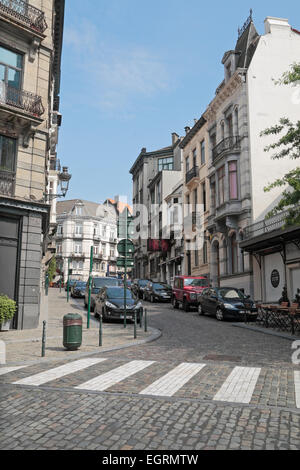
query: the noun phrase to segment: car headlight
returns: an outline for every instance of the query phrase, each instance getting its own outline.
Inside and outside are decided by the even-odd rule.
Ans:
[[[107,301],[106,300],[105,305],[109,308],[111,308],[116,309],[117,307],[113,304]]]
[[[235,308],[232,304],[226,303],[224,303],[224,307],[227,309],[235,309]]]
[[[142,308],[142,304],[143,303],[139,302],[138,303],[135,307],[135,309],[139,309]]]
[[[252,308],[256,309],[257,307],[257,306],[254,302],[251,307]]]

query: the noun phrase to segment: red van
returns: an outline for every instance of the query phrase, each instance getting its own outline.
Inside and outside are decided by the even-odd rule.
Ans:
[[[172,294],[172,304],[174,308],[178,308],[180,304],[184,310],[189,311],[191,306],[197,307],[198,304],[197,299],[197,295],[201,293],[205,288],[209,287],[209,279],[205,276],[176,276],[174,279],[174,284]]]

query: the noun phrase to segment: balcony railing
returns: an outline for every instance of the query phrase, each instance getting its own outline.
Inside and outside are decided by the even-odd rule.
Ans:
[[[31,29],[40,33],[44,33],[47,28],[47,24],[45,20],[44,12],[28,4],[27,1],[21,0],[0,0],[0,13],[4,12],[5,14],[22,23]]]
[[[193,178],[198,177],[199,177],[199,168],[198,166],[194,166],[193,168],[186,173],[186,184],[188,184]]]
[[[231,136],[222,140],[219,144],[214,147],[212,151],[212,155],[213,161],[219,157],[223,152],[228,151],[238,151],[241,149],[240,140],[241,142],[240,136]]]
[[[5,104],[22,110],[36,117],[40,117],[45,111],[43,106],[41,97],[30,92],[25,91],[14,88],[7,85],[0,81],[0,105]]]
[[[284,227],[286,219],[290,211],[287,210],[276,215],[268,219],[265,219],[249,226],[244,229],[244,240],[246,240],[268,233],[279,229]]]
[[[14,196],[14,192],[15,174],[13,173],[2,171],[0,169],[0,193],[1,195],[10,196]]]

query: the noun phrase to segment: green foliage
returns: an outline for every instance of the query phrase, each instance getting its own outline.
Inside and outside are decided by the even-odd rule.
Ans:
[[[0,324],[5,323],[13,318],[14,315],[16,311],[16,302],[5,295],[0,295]]]
[[[281,187],[285,187],[282,194],[282,198],[273,210],[268,213],[267,218],[271,217],[287,209],[286,225],[300,225],[300,166],[295,168],[265,187],[263,191],[268,192],[275,188]],[[288,118],[284,117],[279,120],[279,123],[261,132],[261,137],[270,135],[279,136],[278,141],[265,147],[264,152],[274,151],[271,158],[274,160],[285,158],[296,159],[300,158],[300,120],[293,124]],[[279,80],[274,82],[279,85],[300,85],[300,64],[294,63],[289,71],[285,72]]]
[[[49,265],[47,272],[49,277],[49,282],[53,282],[52,281],[56,274],[56,261],[55,257],[53,257],[50,262]]]

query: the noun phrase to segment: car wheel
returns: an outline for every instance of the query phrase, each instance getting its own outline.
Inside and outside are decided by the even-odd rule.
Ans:
[[[174,309],[178,309],[178,302],[177,302],[175,297],[173,297],[172,300],[172,305]]]
[[[198,314],[201,316],[205,314],[203,313],[205,313],[201,304],[199,302],[198,307]]]
[[[185,312],[189,312],[190,308],[188,303],[186,299],[187,298],[184,298],[183,303],[183,309]]]
[[[222,310],[220,309],[222,308],[217,308],[216,315],[217,320],[222,321],[224,320],[224,315]]]

